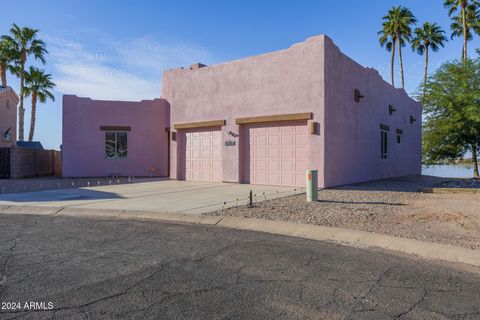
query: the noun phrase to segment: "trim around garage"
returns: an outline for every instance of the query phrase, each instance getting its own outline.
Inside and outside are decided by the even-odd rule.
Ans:
[[[282,114],[262,116],[251,117],[237,118],[235,119],[235,123],[239,125],[242,124],[265,123],[272,122],[287,121],[304,120],[308,120],[313,119],[313,112],[308,112],[306,113],[302,113]]]
[[[174,128],[177,129],[190,129],[194,128],[213,127],[223,126],[226,124],[226,120],[212,120],[210,121],[191,122],[187,123],[178,123],[174,124]]]

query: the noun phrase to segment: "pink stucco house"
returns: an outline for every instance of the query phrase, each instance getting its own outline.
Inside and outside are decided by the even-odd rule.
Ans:
[[[144,100],[140,102],[106,101],[92,100],[88,98],[80,98],[70,95],[63,95],[62,165],[63,177],[130,176],[168,176],[168,133],[165,129],[169,121],[169,109],[165,99]]]
[[[409,97],[404,90],[395,88],[383,80],[375,69],[363,67],[342,53],[328,37],[320,35],[294,45],[287,49],[212,66],[196,64],[189,67],[164,71],[162,99],[137,103],[93,100],[71,96],[64,96],[63,115],[63,171],[65,176],[148,175],[153,167],[155,175],[186,180],[300,186],[305,185],[305,169],[318,169],[319,187],[327,187],[407,175],[418,175],[421,171],[421,105]],[[119,154],[124,139],[127,143],[128,156]]]

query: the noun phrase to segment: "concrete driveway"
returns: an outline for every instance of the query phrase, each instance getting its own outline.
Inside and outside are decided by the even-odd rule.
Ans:
[[[243,184],[198,182],[168,180],[161,181],[72,189],[62,189],[0,195],[0,205],[23,205],[53,207],[70,207],[90,209],[136,210],[166,212],[176,212],[198,214],[220,210],[224,208],[247,203],[250,190],[253,191],[255,201],[261,201],[278,197],[290,195],[301,192],[299,188],[275,186],[264,186]]]

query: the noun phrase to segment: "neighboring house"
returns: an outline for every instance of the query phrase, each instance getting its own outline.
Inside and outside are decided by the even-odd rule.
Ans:
[[[0,148],[6,147],[10,147],[15,144],[16,140],[16,128],[17,110],[17,106],[19,99],[17,95],[14,90],[10,87],[0,86]]]
[[[166,176],[165,164],[169,162],[169,176],[174,179],[296,186],[305,186],[305,169],[318,169],[319,187],[327,187],[398,176],[417,175],[421,173],[421,105],[409,97],[404,90],[395,88],[383,80],[375,69],[363,67],[343,54],[328,37],[321,35],[292,46],[288,49],[211,66],[196,64],[189,67],[164,71],[162,99],[155,99],[150,111],[144,106],[145,102],[105,102],[65,95],[63,109],[63,176],[148,175],[154,170],[155,175]],[[165,138],[166,130],[170,130],[170,142]]]

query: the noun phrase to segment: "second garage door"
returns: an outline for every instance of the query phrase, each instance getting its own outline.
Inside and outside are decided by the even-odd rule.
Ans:
[[[222,182],[222,166],[221,143],[221,132],[217,130],[211,130],[213,131],[185,132],[186,153],[185,174],[186,180],[197,181],[203,181]]]
[[[289,123],[264,126],[253,126],[249,128],[250,164],[250,183],[256,184],[295,186],[305,186],[305,172],[308,162],[308,145],[307,124],[303,123]]]

